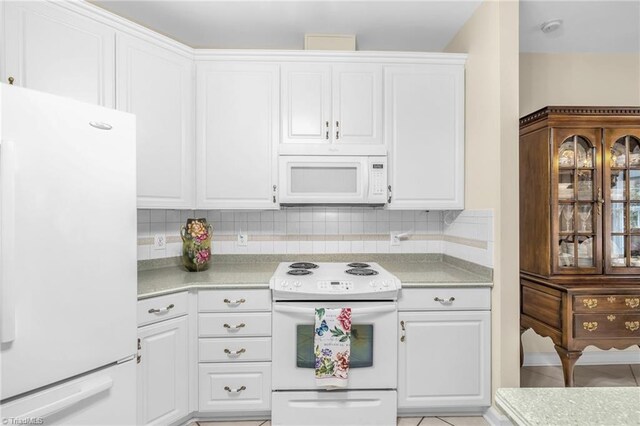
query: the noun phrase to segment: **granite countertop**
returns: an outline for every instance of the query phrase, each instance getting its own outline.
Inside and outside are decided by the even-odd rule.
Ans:
[[[188,271],[180,265],[180,258],[159,259],[139,262],[138,281],[138,298],[142,299],[194,288],[268,288],[269,281],[279,263],[291,261],[344,262],[365,261],[376,262],[400,279],[404,288],[436,286],[444,284],[462,286],[492,286],[492,269],[441,254],[376,254],[366,255],[340,254],[332,255],[222,255],[214,256],[208,270],[196,273]]]
[[[578,426],[613,425],[619,426],[640,425],[640,387],[588,387],[584,388],[501,388],[496,391],[496,403],[516,426],[561,426],[574,425]]]

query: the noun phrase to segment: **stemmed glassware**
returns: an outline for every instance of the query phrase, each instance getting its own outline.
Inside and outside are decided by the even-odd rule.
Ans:
[[[588,227],[591,216],[592,210],[592,205],[584,205],[579,207],[578,212],[578,217],[581,222],[581,232],[591,232],[591,226]]]
[[[563,227],[563,231],[568,232],[572,231],[573,229],[573,205],[571,204],[567,204],[562,207],[562,211],[561,215],[564,221],[565,226]]]

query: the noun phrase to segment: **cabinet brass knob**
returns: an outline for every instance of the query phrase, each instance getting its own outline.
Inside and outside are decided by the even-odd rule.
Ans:
[[[625,305],[631,308],[635,308],[639,306],[640,306],[640,298],[625,298]]]
[[[14,81],[14,77],[10,76],[9,78],[8,76],[8,81],[9,85],[13,85],[13,84],[15,80]]]
[[[629,321],[625,322],[625,328],[633,332],[634,331],[638,330],[640,327],[640,321]]]
[[[588,331],[591,332],[597,330],[598,326],[598,322],[583,322],[583,328]]]
[[[596,308],[598,304],[598,300],[596,299],[584,299],[583,302],[584,306],[590,309]]]

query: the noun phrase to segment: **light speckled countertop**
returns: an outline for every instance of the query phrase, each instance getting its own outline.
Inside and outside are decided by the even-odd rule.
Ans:
[[[181,266],[179,258],[163,259],[139,262],[138,280],[138,298],[142,299],[185,290],[191,288],[268,288],[269,280],[280,262],[299,261],[334,262],[350,262],[361,261],[376,262],[399,278],[404,288],[436,286],[441,284],[461,286],[492,286],[492,269],[481,266],[445,255],[435,254],[395,254],[383,255],[379,254],[365,255],[339,254],[327,255],[224,255],[214,256],[208,270],[196,273],[188,271]]]
[[[501,388],[496,391],[496,404],[510,418],[514,425],[523,426],[566,426],[570,425],[583,426],[621,426],[640,425],[640,388],[636,387],[588,387],[584,388]]]

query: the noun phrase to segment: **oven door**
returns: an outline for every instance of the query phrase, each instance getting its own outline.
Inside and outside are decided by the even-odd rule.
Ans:
[[[318,389],[315,381],[314,330],[315,308],[333,308],[350,307],[352,311],[351,363],[348,375],[348,389],[395,389],[397,382],[397,302],[277,302],[273,304],[272,371],[272,390],[313,390]]]

